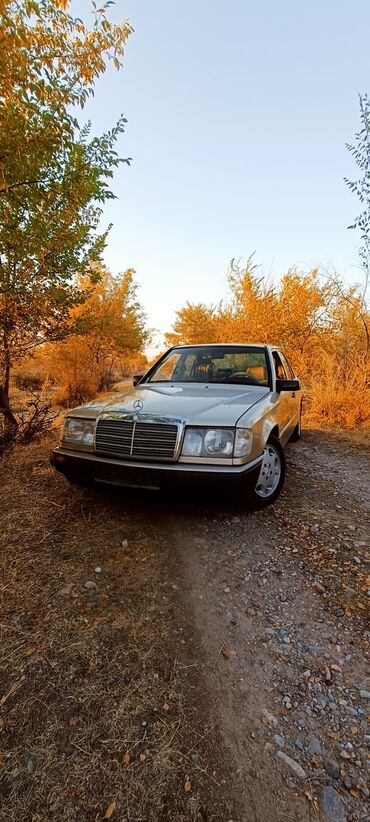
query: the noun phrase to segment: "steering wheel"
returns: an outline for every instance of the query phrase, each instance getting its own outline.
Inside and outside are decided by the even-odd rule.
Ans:
[[[256,385],[260,385],[260,382],[255,377],[244,372],[235,372],[228,378],[227,382],[234,382],[239,384]]]

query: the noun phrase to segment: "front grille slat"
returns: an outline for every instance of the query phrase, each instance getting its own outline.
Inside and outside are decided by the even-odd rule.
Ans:
[[[95,448],[97,453],[113,455],[120,457],[127,457],[143,459],[147,458],[172,461],[175,457],[175,453],[178,435],[178,425],[167,423],[136,422],[122,419],[100,419],[97,424]]]

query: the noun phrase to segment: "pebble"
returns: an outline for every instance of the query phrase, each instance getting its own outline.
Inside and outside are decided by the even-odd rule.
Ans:
[[[35,769],[34,763],[32,759],[29,759],[27,763],[27,771],[29,775],[32,775],[33,771],[34,773],[34,767]]]
[[[298,738],[294,741],[294,744],[295,748],[299,750],[303,750],[303,745],[302,741]]]
[[[350,753],[347,751],[348,750],[342,749],[340,753],[340,757],[345,760],[349,760],[351,757]]]
[[[93,591],[97,590],[97,586],[95,582],[91,580],[88,580],[85,584],[84,586],[86,590]]]
[[[121,542],[121,548],[125,550],[126,549],[128,548],[128,541],[127,539],[123,539]]]
[[[325,593],[325,588],[319,581],[315,581],[313,585],[314,588],[320,593]]]
[[[309,527],[310,534],[311,533],[317,533],[320,531],[320,527],[318,524],[314,524]]]
[[[57,596],[65,596],[71,594],[73,587],[73,583],[68,583],[57,592]]]
[[[370,691],[364,690],[360,690],[360,697],[364,699],[369,700],[370,698]]]
[[[285,746],[285,740],[283,736],[278,734],[277,733],[274,737],[274,740],[276,744],[277,744],[279,748],[284,748]]]
[[[100,574],[102,570],[102,569],[100,566],[96,566],[95,569],[94,568],[96,574]]]
[[[292,706],[291,703],[289,696],[285,696],[282,700],[282,703],[284,707],[288,710],[290,710]]]
[[[324,761],[324,767],[329,776],[330,776],[335,779],[338,779],[340,775],[340,768],[339,764],[334,760],[326,759]]]
[[[321,754],[321,746],[319,740],[316,738],[312,738],[308,746],[307,750],[310,756],[311,755],[320,756]]]
[[[277,751],[277,755],[293,772],[296,776],[302,780],[306,778],[306,774],[303,768],[294,760],[282,751]]]
[[[224,589],[224,593],[230,593],[230,589],[229,587],[225,587]]]
[[[345,806],[342,799],[334,788],[330,785],[324,787],[321,793],[321,807],[328,821],[329,822],[344,822],[345,818]]]
[[[272,714],[265,708],[263,708],[261,713],[263,718],[268,725],[276,727],[278,726],[278,721],[276,717]]]

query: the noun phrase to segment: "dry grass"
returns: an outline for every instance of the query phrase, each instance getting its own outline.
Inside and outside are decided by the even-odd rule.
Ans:
[[[171,581],[172,552],[157,528],[153,502],[145,500],[146,530],[142,523],[143,511],[132,501],[128,516],[120,495],[73,489],[48,466],[48,442],[17,448],[3,461],[0,503],[2,514],[1,601],[0,770],[2,782],[0,820],[101,820],[110,804],[115,803],[114,819],[141,820],[221,819],[230,816],[222,797],[227,768],[220,777],[209,750],[219,748],[213,729],[208,726],[201,686],[187,657],[188,637],[174,621],[174,592]],[[88,579],[97,582],[96,592],[83,587]],[[193,785],[188,793],[183,788],[188,777]],[[122,548],[123,539],[128,539],[128,548]]]

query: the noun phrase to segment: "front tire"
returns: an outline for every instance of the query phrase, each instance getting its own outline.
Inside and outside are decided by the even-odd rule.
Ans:
[[[283,449],[279,440],[276,436],[271,435],[264,449],[262,466],[256,485],[252,494],[252,501],[254,506],[261,508],[274,503],[280,494],[284,483],[285,475],[285,457]]]

